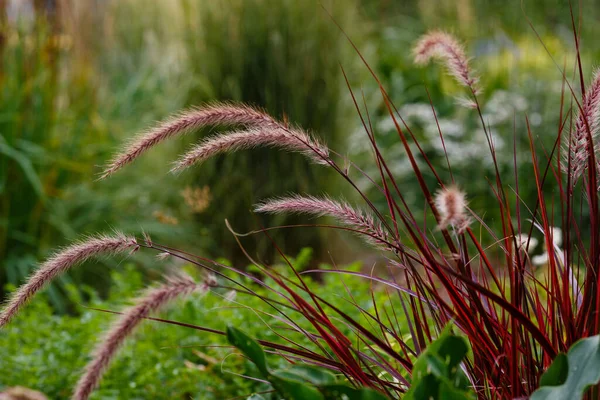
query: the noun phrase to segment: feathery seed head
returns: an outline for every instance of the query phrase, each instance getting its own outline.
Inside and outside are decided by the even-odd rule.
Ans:
[[[290,129],[279,126],[261,126],[239,131],[235,131],[214,136],[206,139],[193,147],[176,162],[171,171],[179,171],[219,154],[263,146],[277,147],[290,151],[302,153],[316,163],[321,164],[327,164],[329,150],[325,145],[318,142],[307,133],[299,129]]]
[[[590,146],[596,153],[598,149],[597,138],[600,126],[600,70],[596,70],[594,74],[593,81],[585,95],[581,104],[581,108],[577,114],[574,129],[571,134],[569,139],[566,134],[567,139],[564,146],[566,147],[565,151],[566,159],[563,165],[565,172],[570,173],[572,181],[575,182],[587,168]],[[588,145],[590,136],[592,139],[592,146]],[[570,170],[566,170],[569,168],[569,157],[570,159]]]
[[[208,274],[205,279],[205,282],[204,282],[207,287],[216,287],[218,283],[217,277],[213,274]]]
[[[454,36],[445,32],[439,31],[435,31],[426,34],[419,40],[413,50],[414,60],[415,64],[424,65],[432,59],[437,59],[443,62],[447,69],[450,75],[454,77],[460,84],[469,88],[475,93],[479,92],[477,85],[479,79],[473,73],[469,65],[469,61],[465,54],[464,48]]]
[[[139,247],[135,238],[126,236],[120,233],[110,236],[97,236],[68,247],[59,252],[42,264],[18,290],[13,294],[0,315],[0,328],[7,324],[18,312],[22,306],[26,304],[36,293],[58,276],[72,267],[83,262],[92,257],[103,254],[112,254],[137,250]]]
[[[372,215],[355,209],[348,204],[337,202],[328,198],[319,198],[312,196],[294,196],[267,200],[255,206],[255,212],[276,214],[283,213],[287,213],[304,214],[316,216],[329,216],[334,218],[339,222],[351,228],[361,231],[356,233],[365,233],[366,240],[371,244],[391,251],[390,240],[387,233],[380,224],[375,222]]]
[[[441,218],[438,225],[438,229],[444,229],[449,226],[454,227],[460,234],[467,228],[470,223],[470,219],[466,216],[466,207],[467,203],[465,194],[457,188],[453,186],[440,189],[435,196],[435,204],[440,214]]]
[[[106,335],[98,344],[94,351],[92,361],[86,366],[84,375],[80,378],[73,395],[72,400],[86,400],[98,384],[103,374],[121,346],[143,319],[156,312],[175,299],[187,296],[198,290],[206,290],[206,285],[198,285],[191,277],[184,275],[176,275],[167,278],[165,283],[159,286],[147,289],[134,305],[125,310]]]
[[[199,108],[193,108],[180,113],[139,134],[120,152],[114,158],[107,166],[101,175],[101,179],[105,178],[131,162],[145,152],[157,144],[171,137],[187,133],[208,126],[230,126],[234,125],[253,126],[281,126],[278,122],[264,112],[245,105],[236,105],[219,103]]]

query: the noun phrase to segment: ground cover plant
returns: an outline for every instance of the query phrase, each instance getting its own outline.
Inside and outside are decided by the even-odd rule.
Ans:
[[[0,334],[0,346],[3,356],[0,365],[0,394],[9,387],[22,386],[40,391],[50,399],[68,399],[88,359],[87,355],[100,333],[111,324],[111,316],[96,310],[118,310],[129,304],[139,290],[151,280],[135,264],[127,263],[111,270],[112,285],[107,299],[102,299],[93,289],[84,287],[83,292],[92,299],[87,301],[80,294],[82,287],[69,284],[70,301],[78,306],[76,315],[55,315],[46,300],[48,293],[43,293],[17,316],[10,326]],[[155,399],[188,398],[215,400],[234,398],[255,391],[267,390],[264,384],[236,375],[255,373],[244,358],[233,356],[225,337],[206,335],[190,335],[181,327],[149,321],[136,334],[136,339],[124,345],[91,398],[151,398]],[[228,323],[241,328],[249,335],[283,343],[272,331],[267,330],[253,309],[261,309],[262,299],[233,295],[227,290],[217,290],[205,296],[200,296],[180,302],[169,310],[168,317],[183,322],[200,324],[208,328],[225,330]],[[364,285],[360,277],[330,275],[322,278],[323,287],[318,285],[309,278],[306,283],[315,287],[316,293],[323,296],[346,312],[351,313],[355,306],[343,298],[347,287],[358,305],[373,312],[371,292],[368,285]],[[296,268],[307,269],[310,257],[305,253],[291,259]],[[268,354],[270,364],[275,367],[284,367],[287,361]],[[374,294],[379,307],[384,307],[388,298],[383,291]],[[268,291],[248,279],[246,283],[263,296],[268,295]],[[190,264],[179,264],[171,267],[185,270],[194,276]],[[360,272],[360,264],[343,266],[350,271]],[[278,270],[287,274],[287,265],[273,265]],[[18,353],[3,349],[21,349]],[[169,266],[169,259],[160,263]]]
[[[174,258],[196,265],[203,274],[196,278],[180,273],[170,275],[164,282],[145,291],[134,304],[116,315],[115,324],[98,343],[73,393],[73,399],[88,399],[124,342],[142,322],[177,298],[204,294],[224,286],[244,296],[259,297],[268,309],[258,311],[284,344],[262,339],[252,342],[232,327],[224,330],[164,319],[159,322],[185,327],[196,333],[224,336],[258,365],[269,396],[284,393],[287,398],[332,398],[328,387],[312,385],[317,389],[285,390],[281,379],[265,381],[273,375],[264,364],[261,347],[279,355],[294,365],[307,365],[331,371],[352,396],[359,389],[383,398],[416,397],[416,381],[433,367],[421,368],[420,356],[429,355],[435,361],[435,340],[449,323],[468,340],[470,353],[444,365],[447,381],[462,380],[456,390],[468,391],[479,399],[514,399],[530,397],[543,382],[544,372],[579,340],[600,333],[600,281],[597,138],[600,109],[600,74],[585,76],[579,53],[579,39],[576,20],[571,13],[577,57],[573,62],[573,79],[559,62],[556,67],[562,78],[561,102],[557,113],[555,142],[551,148],[538,146],[527,115],[514,117],[525,119],[525,130],[513,134],[527,136],[532,169],[526,177],[515,169],[513,175],[503,176],[496,166],[493,177],[472,176],[487,180],[501,218],[500,230],[490,228],[485,222],[485,210],[472,210],[449,161],[445,170],[435,169],[382,85],[379,91],[425,201],[423,209],[408,208],[401,182],[395,179],[379,149],[369,113],[360,95],[350,92],[371,147],[379,176],[368,177],[387,207],[379,210],[354,181],[365,174],[362,169],[304,130],[247,105],[217,103],[185,111],[139,134],[110,161],[101,176],[106,179],[160,143],[207,126],[228,127],[232,130],[202,138],[172,165],[173,172],[185,170],[217,155],[260,147],[271,147],[302,154],[318,168],[330,168],[355,190],[364,203],[362,209],[328,196],[291,195],[265,200],[255,206],[255,212],[303,214],[332,217],[339,225],[311,224],[315,227],[347,230],[360,236],[385,255],[387,271],[375,273],[346,271],[337,268],[303,273],[352,274],[384,286],[389,294],[389,309],[374,307],[372,313],[357,305],[355,313],[347,313],[311,289],[291,261],[281,254],[290,271],[285,275],[247,254],[255,271],[235,267],[154,242],[147,234],[135,237],[117,233],[92,237],[62,250],[39,267],[26,284],[16,290],[0,315],[0,327],[4,328],[42,287],[74,266],[102,254],[128,254],[140,251],[155,252],[160,259]],[[482,113],[480,80],[460,41],[446,32],[436,31],[424,35],[413,48],[414,60],[419,65],[436,59],[466,92],[458,101],[479,119],[492,165],[497,166],[495,141]],[[534,231],[544,239],[544,275],[534,268],[529,252]],[[524,178],[535,181],[538,197],[533,205],[521,203],[519,185]],[[226,224],[243,249],[244,233],[236,233],[234,221]],[[270,291],[268,295],[259,294],[245,283],[244,278]],[[271,227],[252,232],[270,238],[270,230],[290,227]],[[302,346],[293,335],[302,335],[313,347]],[[287,375],[294,388],[303,387],[299,379]],[[569,378],[552,380],[567,385]],[[587,398],[598,398],[593,388]],[[444,132],[439,128],[440,141],[444,144]],[[547,374],[565,369],[554,366]],[[584,381],[582,389],[596,380]],[[425,176],[436,182],[428,186]]]

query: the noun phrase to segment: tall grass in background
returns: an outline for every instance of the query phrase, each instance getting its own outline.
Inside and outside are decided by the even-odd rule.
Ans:
[[[85,2],[65,1],[42,3],[11,21],[3,19],[2,132],[2,181],[0,247],[2,283],[19,284],[46,251],[79,232],[90,232],[116,225],[135,231],[141,226],[159,238],[174,230],[192,240],[204,253],[215,254],[235,247],[223,224],[226,214],[245,230],[261,225],[244,213],[258,196],[264,196],[276,182],[274,171],[287,170],[287,190],[305,191],[317,178],[294,157],[260,154],[234,161],[222,160],[210,165],[208,174],[187,177],[189,183],[179,190],[160,190],[154,186],[160,163],[182,148],[178,144],[157,153],[126,186],[123,181],[97,182],[81,178],[94,176],[94,165],[99,165],[122,139],[123,133],[140,129],[186,105],[228,99],[264,105],[277,115],[287,115],[341,143],[352,111],[340,95],[343,90],[338,62],[348,61],[341,38],[319,5],[305,2],[229,2],[143,2],[132,0],[108,2]],[[109,273],[99,270],[64,277],[105,289]],[[360,26],[353,7],[331,6],[335,16],[350,26]],[[287,242],[286,251],[298,251],[303,243],[319,249],[321,237],[307,232],[304,241]],[[52,288],[54,304],[64,311],[59,290]],[[252,192],[251,177],[257,177],[263,188]],[[219,178],[224,171],[231,177],[230,183]],[[117,193],[109,203],[107,193]],[[277,223],[289,223],[285,218],[277,218]],[[212,202],[216,196],[227,201]]]
[[[113,51],[108,28],[106,3],[60,1],[56,2],[32,2],[32,8],[2,9],[0,50],[2,59],[1,73],[0,136],[0,284],[3,290],[6,283],[17,285],[28,275],[39,259],[46,257],[49,250],[64,243],[65,238],[74,238],[78,233],[105,229],[121,219],[132,228],[142,224],[157,234],[173,227],[160,221],[150,213],[137,211],[141,205],[152,209],[154,199],[164,205],[180,200],[179,192],[168,197],[163,190],[149,190],[149,196],[139,197],[139,191],[148,181],[140,179],[136,188],[133,184],[128,190],[115,190],[121,183],[101,184],[88,179],[96,173],[96,167],[122,138],[122,132],[139,128],[138,123],[148,123],[182,106],[175,92],[162,91],[167,85],[172,88],[175,69],[166,74],[167,66],[145,55],[134,62],[128,59],[129,70],[114,61],[128,56]],[[50,299],[58,311],[66,311],[69,305],[65,300],[63,283],[88,284],[105,293],[110,277],[105,269],[63,276],[61,284],[50,287]],[[168,101],[141,101],[160,91],[167,95]],[[108,193],[117,193],[116,202],[103,201]],[[191,231],[190,224],[178,229]]]
[[[318,2],[300,1],[227,0],[218,2],[204,1],[183,1],[178,19],[186,65],[187,89],[186,104],[196,105],[212,101],[241,101],[263,107],[274,115],[291,120],[305,128],[319,133],[342,148],[352,127],[352,107],[344,93],[340,64],[348,65],[352,57],[341,35]],[[212,199],[222,199],[211,203],[194,217],[209,242],[205,249],[213,256],[227,252],[236,262],[244,258],[223,223],[227,217],[240,231],[249,231],[261,226],[295,224],[301,220],[294,217],[280,217],[248,218],[247,212],[256,201],[275,190],[309,192],[317,194],[333,184],[329,172],[309,170],[298,156],[259,151],[232,159],[221,157],[207,163],[203,171],[190,176],[193,186],[206,189]],[[358,15],[359,2],[326,1],[322,4],[345,26],[366,40],[366,23]],[[310,246],[321,256],[324,236],[308,231],[291,232],[283,231],[276,235],[278,242],[287,253],[294,254],[304,246]],[[272,260],[274,253],[270,246],[258,242],[249,246],[250,252]],[[285,179],[280,178],[278,171],[286,171]]]
[[[73,70],[65,60],[72,47],[71,38],[61,34],[54,22],[41,16],[29,22],[0,19],[0,34],[3,39],[0,45],[0,230],[0,287],[7,283],[17,284],[28,275],[40,256],[57,244],[56,236],[69,236],[69,227],[51,211],[55,202],[63,196],[65,188],[82,176],[88,176],[95,169],[88,164],[95,159],[86,151],[91,140],[99,144],[102,139],[90,133],[94,128],[92,111],[96,105],[92,84],[85,70]],[[56,306],[62,307],[61,298],[53,287],[51,297]]]

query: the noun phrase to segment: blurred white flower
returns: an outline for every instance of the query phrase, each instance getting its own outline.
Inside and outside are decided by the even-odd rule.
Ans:
[[[440,129],[445,140],[448,137],[461,137],[465,132],[465,127],[457,120],[442,118],[438,120],[439,126],[435,123],[435,120],[427,124],[425,130],[428,136],[433,140],[440,141],[439,136]]]
[[[562,243],[562,231],[560,228],[556,227],[551,227],[552,235],[552,241],[554,246],[560,246]]]
[[[554,249],[554,253],[558,261],[561,265],[564,257],[564,252],[559,248],[562,243],[562,230],[557,227],[551,227],[551,231],[552,241]],[[545,250],[543,254],[536,256],[532,257],[531,260],[532,264],[538,266],[547,264],[549,260],[549,256],[547,246],[545,246]]]
[[[543,121],[542,117],[540,113],[535,112],[533,113],[532,113],[529,119],[531,125],[533,126],[537,126],[541,125],[542,121]]]
[[[549,254],[546,252],[543,253],[543,254],[531,257],[531,260],[532,264],[538,266],[547,264],[549,260]]]
[[[517,244],[519,248],[524,248],[526,247],[528,242],[529,242],[528,251],[531,252],[536,248],[538,244],[538,240],[537,239],[533,237],[529,238],[527,235],[519,234],[516,237]]]
[[[426,103],[413,103],[404,105],[400,110],[400,114],[406,121],[410,120],[421,123],[426,123],[431,121],[435,122],[434,119],[434,115],[430,104]]]
[[[516,93],[499,90],[494,92],[491,98],[486,104],[483,117],[486,124],[494,126],[506,122],[511,122],[516,112],[524,112],[528,107],[528,101],[521,95]]]

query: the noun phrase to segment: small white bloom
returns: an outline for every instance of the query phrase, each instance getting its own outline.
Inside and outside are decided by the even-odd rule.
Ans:
[[[549,258],[549,254],[546,252],[543,253],[543,254],[535,256],[534,255],[531,259],[532,264],[537,266],[546,265],[548,262]]]
[[[516,237],[517,244],[519,248],[526,248],[528,241],[529,243],[528,251],[531,252],[536,248],[538,244],[538,240],[536,238],[532,237],[530,238],[526,235],[521,234],[517,234]]]
[[[558,227],[551,227],[552,235],[552,241],[554,246],[560,246],[562,243],[562,230]]]

